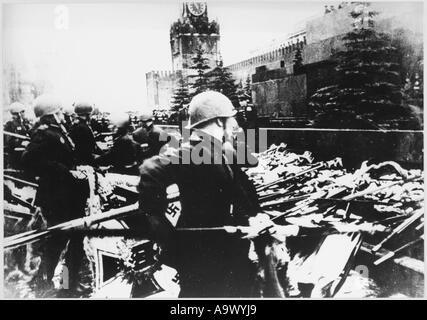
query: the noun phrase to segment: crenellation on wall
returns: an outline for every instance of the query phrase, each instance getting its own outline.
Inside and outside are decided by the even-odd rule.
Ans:
[[[352,19],[349,14],[358,4],[356,3],[346,3],[333,8],[327,6],[325,13],[306,21],[304,29],[287,38],[274,49],[240,62],[232,64],[229,67],[237,81],[242,81],[255,73],[256,67],[264,65],[269,69],[274,69],[280,67],[285,68],[288,73],[293,73],[293,60],[297,49],[301,49],[303,60],[303,64],[310,64],[330,59],[333,54],[338,51],[344,49],[344,44],[342,39],[343,35],[352,29]],[[422,45],[423,31],[423,23],[422,16],[418,12],[423,10],[422,3],[416,3],[398,2],[394,3],[388,2],[372,2],[371,9],[380,13],[378,17],[377,28],[381,31],[385,31],[391,33],[395,30],[402,29],[412,32],[415,36],[411,41],[417,52]]]
[[[265,65],[268,69],[285,68],[288,74],[293,72],[293,61],[295,56],[295,52],[299,49],[303,51],[306,45],[306,41],[300,41],[299,39],[294,43],[289,42],[286,46],[282,46],[278,48],[273,50],[229,66],[228,67],[237,81],[245,81],[247,77],[255,73],[255,70],[257,67]]]
[[[146,74],[146,78],[147,80],[155,78],[155,79],[164,80],[175,79],[177,76],[177,72],[176,72],[169,70],[154,70],[147,73]]]

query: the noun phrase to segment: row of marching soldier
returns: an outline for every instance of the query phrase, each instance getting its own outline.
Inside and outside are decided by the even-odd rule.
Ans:
[[[63,109],[59,99],[51,95],[41,95],[34,101],[34,113],[38,120],[33,125],[25,118],[25,107],[17,101],[10,106],[11,119],[4,126],[6,170],[23,170],[26,177],[38,183],[35,203],[37,211],[32,222],[44,221],[44,228],[83,216],[89,192],[87,181],[73,173],[77,166],[85,165],[108,168],[110,172],[138,175],[138,167],[145,158],[152,156],[154,152],[158,152],[166,141],[160,141],[159,137],[162,131],[153,125],[152,117],[148,114],[141,117],[142,126],[135,131],[127,112],[111,116],[112,146],[106,150],[99,147],[96,140],[97,133],[91,129],[91,115],[94,108],[92,104],[84,101],[73,103],[73,113]],[[37,276],[32,280],[40,291],[49,292],[53,285],[52,280],[61,252],[67,247],[65,260],[69,273],[69,286],[68,295],[77,295],[87,289],[79,280],[80,263],[84,254],[82,239],[74,236],[70,239],[59,236],[48,240],[39,248],[43,260]],[[31,227],[40,224],[35,222]]]
[[[64,141],[68,137],[72,145],[76,165],[104,166],[109,168],[109,171],[126,174],[138,174],[138,167],[144,159],[148,158],[157,153],[167,141],[158,138],[165,132],[153,124],[153,116],[147,113],[139,116],[138,123],[125,112],[112,114],[110,118],[98,120],[93,117],[94,105],[88,102],[78,102],[73,104],[72,111],[62,108],[59,100],[52,96],[44,95],[34,101],[34,113],[37,119],[34,123],[25,116],[26,108],[23,104],[16,102],[12,103],[9,108],[11,119],[4,124],[4,144],[5,168],[12,169],[23,169],[22,154],[32,137],[41,130],[50,129],[56,126]],[[113,137],[113,148],[107,151],[99,147],[99,140],[105,137]]]

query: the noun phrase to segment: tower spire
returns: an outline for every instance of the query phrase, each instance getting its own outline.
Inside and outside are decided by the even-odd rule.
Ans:
[[[220,40],[218,23],[214,20],[210,21],[207,12],[207,4],[204,0],[203,2],[184,2],[180,19],[173,23],[171,27],[170,36],[171,51],[172,57],[173,71],[181,71],[185,74],[191,73],[192,59],[195,54],[197,48],[202,48],[205,56],[209,61],[209,67],[215,68],[219,53],[219,40]]]

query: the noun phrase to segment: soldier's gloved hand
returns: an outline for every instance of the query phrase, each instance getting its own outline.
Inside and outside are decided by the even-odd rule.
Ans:
[[[243,234],[243,239],[252,239],[260,235],[261,231],[265,230],[265,229],[273,227],[275,225],[271,220],[269,215],[263,213],[259,213],[254,217],[250,217],[249,220],[249,227],[240,228]]]
[[[286,226],[280,225],[274,225],[269,231],[273,238],[274,238],[280,242],[281,242],[285,241],[287,237],[292,236],[297,236],[299,232],[299,226],[293,225],[284,225]]]
[[[84,173],[80,171],[76,170],[72,170],[70,171],[72,175],[74,178],[83,180],[87,178],[87,175]]]
[[[258,226],[262,225],[266,227],[269,225],[273,225],[274,224],[271,220],[270,216],[268,214],[264,213],[258,213],[255,217],[251,217],[247,220],[249,220],[249,225],[252,226]]]
[[[30,143],[30,141],[22,141],[21,146],[26,148]]]
[[[299,231],[299,227],[294,225],[278,225],[271,221],[270,216],[266,214],[261,213],[256,216],[249,219],[249,227],[245,227],[242,231],[244,234],[243,239],[252,239],[260,235],[264,230],[274,238],[279,241],[285,241],[286,237],[298,235]]]

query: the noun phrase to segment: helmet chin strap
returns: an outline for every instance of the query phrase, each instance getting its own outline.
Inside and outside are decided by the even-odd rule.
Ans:
[[[227,142],[231,142],[230,139],[232,137],[229,137],[226,130],[226,126],[225,121],[224,119],[220,119],[222,131],[223,131],[222,140],[223,143]]]
[[[222,124],[220,126],[223,130],[223,135],[222,139],[223,143],[228,142],[233,143],[235,138],[233,135],[234,134],[228,134],[226,128],[227,126],[226,121],[227,123],[227,118],[220,118],[218,122]]]

